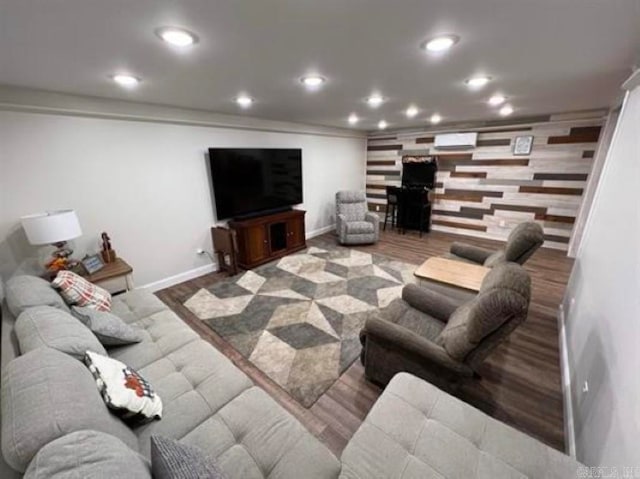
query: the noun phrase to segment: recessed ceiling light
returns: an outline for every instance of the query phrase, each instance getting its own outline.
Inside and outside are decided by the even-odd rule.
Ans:
[[[317,87],[323,84],[327,80],[323,77],[318,75],[309,75],[301,78],[300,80],[305,86],[310,87]]]
[[[126,87],[133,87],[139,84],[141,81],[140,79],[132,75],[123,73],[119,73],[111,76],[114,81],[120,85]]]
[[[499,111],[500,115],[503,116],[508,116],[512,114],[514,110],[512,106],[507,104],[508,105],[504,105]]]
[[[459,41],[459,37],[455,35],[448,34],[435,37],[422,43],[421,48],[430,52],[441,52],[445,51],[449,49],[453,46]]]
[[[239,95],[239,96],[235,98],[236,103],[242,107],[245,108],[251,106],[254,101],[254,99],[246,95]]]
[[[505,102],[507,100],[506,99],[503,95],[497,94],[489,98],[488,103],[489,105],[494,106],[498,106]]]
[[[370,106],[375,108],[376,107],[380,106],[383,102],[384,101],[383,97],[377,94],[375,94],[367,98],[367,102]]]
[[[418,113],[418,108],[414,106],[409,106],[406,111],[406,115],[408,118],[412,118],[415,117]]]
[[[441,122],[442,118],[439,114],[435,113],[430,118],[430,122],[433,124],[437,124]]]
[[[356,124],[359,120],[358,116],[355,114],[351,114],[348,118],[349,125],[350,124]]]
[[[474,88],[480,88],[486,85],[491,79],[490,77],[486,76],[476,76],[470,78],[466,80],[466,83],[469,87]]]
[[[173,27],[161,27],[156,30],[156,35],[164,41],[174,46],[185,47],[192,45],[198,42],[198,37],[193,33],[181,28]]]
[[[378,128],[381,129],[386,129],[388,125],[386,121],[382,120],[378,123]]]

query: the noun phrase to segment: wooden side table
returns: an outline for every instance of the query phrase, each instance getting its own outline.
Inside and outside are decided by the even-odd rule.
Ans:
[[[419,278],[446,284],[473,291],[479,291],[483,279],[490,269],[486,267],[440,257],[433,257],[428,259],[420,266],[415,270],[414,275]]]
[[[112,293],[134,290],[133,277],[132,279],[133,268],[121,258],[116,258],[116,260],[110,263],[106,263],[102,269],[90,275],[84,276],[87,280],[102,287]]]

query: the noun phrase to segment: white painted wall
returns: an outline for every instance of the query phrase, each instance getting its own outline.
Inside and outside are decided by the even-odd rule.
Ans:
[[[63,208],[77,209],[84,235],[76,243],[76,252],[97,251],[100,231],[109,231],[116,252],[134,266],[134,278],[138,286],[153,283],[194,270],[205,272],[210,259],[194,254],[197,248],[212,249],[209,230],[215,219],[205,157],[208,147],[269,147],[302,148],[304,203],[300,206],[307,211],[306,224],[307,234],[325,230],[334,223],[334,193],[340,189],[363,189],[365,174],[365,139],[349,135],[311,134],[308,127],[301,126],[302,133],[270,131],[260,131],[255,119],[251,119],[251,129],[227,128],[63,115],[2,111],[0,115],[0,272],[8,273],[26,254],[33,254],[33,249],[27,244],[19,224],[20,216],[34,212]]]
[[[565,320],[577,458],[589,466],[617,467],[621,478],[625,466],[640,467],[640,448],[637,441],[640,436],[640,136],[640,88],[635,88],[627,96],[598,187],[564,301]],[[588,392],[583,392],[584,383],[588,382]]]

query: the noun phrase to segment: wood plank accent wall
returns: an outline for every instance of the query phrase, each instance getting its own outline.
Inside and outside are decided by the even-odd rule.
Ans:
[[[476,149],[455,151],[440,151],[433,149],[434,132],[419,132],[373,135],[368,138],[366,189],[370,210],[384,214],[386,204],[385,185],[401,185],[402,154],[427,154],[438,158],[438,169],[433,199],[432,228],[436,230],[500,240],[505,240],[512,229],[521,221],[534,220],[542,225],[545,233],[545,246],[563,250],[567,249],[589,175],[603,122],[602,118],[555,121],[549,116],[549,121],[527,124],[505,125],[493,128],[480,128]],[[532,153],[527,156],[514,156],[511,150],[515,136],[534,135]],[[451,130],[438,133],[461,131]]]

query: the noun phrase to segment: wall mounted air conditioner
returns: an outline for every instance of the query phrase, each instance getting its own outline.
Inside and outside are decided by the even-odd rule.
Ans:
[[[441,134],[435,136],[434,148],[444,150],[448,149],[450,150],[469,149],[474,148],[476,145],[478,133],[474,132],[475,133],[463,133]]]

